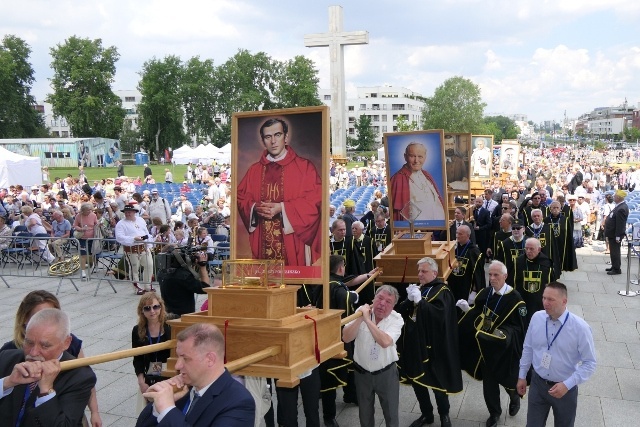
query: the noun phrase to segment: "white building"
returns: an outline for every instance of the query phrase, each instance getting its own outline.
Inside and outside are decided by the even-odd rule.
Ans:
[[[625,105],[616,107],[599,107],[593,110],[588,116],[588,122],[587,133],[592,137],[603,138],[607,139],[622,133],[625,128],[630,125],[632,120],[634,107]]]
[[[424,103],[421,95],[406,88],[385,85],[373,87],[361,87],[357,89],[357,97],[346,99],[347,115],[347,132],[350,137],[357,138],[355,127],[356,120],[365,115],[370,117],[373,130],[378,134],[377,140],[381,142],[384,133],[397,131],[396,121],[399,116],[403,116],[408,124],[414,121],[419,125],[421,121],[421,116]],[[324,104],[331,106],[331,97],[329,89],[319,89],[319,95]]]
[[[137,108],[142,99],[141,93],[137,90],[117,90],[113,92],[120,98],[122,102],[122,106],[125,110],[126,114],[124,119],[131,123],[131,129],[137,129],[138,112]]]

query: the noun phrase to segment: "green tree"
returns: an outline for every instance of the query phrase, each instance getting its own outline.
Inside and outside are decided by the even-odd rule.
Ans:
[[[187,130],[187,134],[197,140],[204,140],[211,139],[216,131],[216,127],[215,118],[218,113],[217,108],[217,100],[219,95],[216,83],[216,68],[211,60],[206,60],[202,61],[197,57],[193,57],[185,64],[180,85],[185,118],[185,126]]]
[[[124,119],[123,124],[122,132],[120,138],[120,148],[122,152],[129,153],[133,153],[137,151],[140,140],[139,141],[140,133],[138,129],[134,129],[133,125],[132,120],[128,119]]]
[[[51,103],[54,114],[66,118],[75,137],[96,136],[111,138],[116,138],[120,135],[125,114],[120,98],[114,94],[111,88],[116,71],[115,64],[120,57],[115,46],[104,48],[101,39],[90,40],[73,36],[49,50],[53,59],[51,65],[54,72],[51,83],[54,92],[47,96],[47,102]]]
[[[435,90],[434,95],[426,99],[422,117],[424,129],[443,129],[448,132],[465,132],[478,133],[482,128],[482,118],[486,103],[482,102],[480,88],[470,80],[457,76],[447,80]]]
[[[512,119],[504,116],[489,116],[484,118],[485,130],[484,129],[485,134],[493,134],[496,145],[504,139],[516,139],[520,132],[519,128]],[[490,126],[490,124],[494,124],[496,126]]]
[[[187,141],[183,128],[183,102],[180,89],[183,73],[183,67],[179,57],[171,55],[166,57],[162,60],[152,59],[144,63],[138,88],[142,95],[142,102],[138,105],[140,137],[144,146],[159,157],[164,149],[170,147],[175,148],[180,146]]]
[[[312,60],[308,59],[303,56],[296,56],[294,59],[283,62],[276,62],[274,69],[275,88],[274,93],[274,104],[276,108],[287,108],[323,105],[318,96],[318,72]]]
[[[415,120],[410,123],[408,122],[404,115],[398,115],[396,122],[397,131],[400,132],[414,131],[419,129],[418,124]]]
[[[0,138],[10,138],[43,137],[48,135],[44,123],[43,116],[35,110],[35,99],[31,94],[31,90],[34,80],[34,71],[29,60],[31,52],[30,46],[23,40],[13,35],[5,35],[0,46]]]
[[[374,131],[371,125],[371,117],[366,115],[362,115],[355,121],[354,125],[357,135],[356,142],[358,146],[358,150],[363,151],[367,151],[372,150],[376,147],[377,132]]]

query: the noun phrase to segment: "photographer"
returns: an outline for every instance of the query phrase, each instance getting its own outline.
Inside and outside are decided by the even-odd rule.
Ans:
[[[158,280],[160,284],[160,289],[166,305],[168,316],[172,318],[177,318],[184,314],[196,312],[194,294],[205,294],[203,289],[209,286],[209,278],[206,266],[207,264],[207,253],[203,251],[193,253],[195,260],[199,266],[198,273],[195,272],[191,266],[186,263],[190,263],[190,255],[187,253],[188,249],[182,251],[178,249],[169,254],[163,254],[166,258],[170,258],[171,262],[167,262],[166,268],[160,268],[158,272]]]

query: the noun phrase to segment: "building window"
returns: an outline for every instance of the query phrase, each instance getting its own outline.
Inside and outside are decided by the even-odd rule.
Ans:
[[[360,108],[358,109],[362,110],[366,110],[366,104],[360,104]]]
[[[355,117],[351,116],[349,116],[348,119],[348,123],[355,123]]]
[[[324,95],[324,100],[331,100],[331,95]]]
[[[388,121],[387,116],[386,114],[385,114],[381,116],[381,121],[385,122]]]
[[[382,107],[383,110],[387,110],[388,109],[388,105],[387,104],[383,104]]]
[[[348,111],[354,111],[354,106],[350,105],[348,107]]]
[[[380,109],[379,104],[373,104],[372,107],[373,110],[378,110]]]
[[[377,98],[377,93],[371,93],[370,96],[372,98]]]
[[[135,102],[135,97],[131,96],[125,96],[125,102]]]
[[[405,105],[403,104],[392,104],[392,110],[403,110],[405,109]]]
[[[354,135],[355,133],[355,129],[353,128],[349,128],[349,133],[350,135]]]
[[[383,127],[382,125],[382,130],[383,134],[385,132],[387,132],[387,126],[385,125]]]
[[[374,122],[378,122],[379,120],[379,115],[373,115],[372,117],[372,121]]]

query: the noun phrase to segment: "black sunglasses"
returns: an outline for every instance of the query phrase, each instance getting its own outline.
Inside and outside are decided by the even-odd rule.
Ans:
[[[161,309],[161,305],[157,304],[156,305],[150,306],[144,306],[143,309],[144,312],[149,312],[153,309],[155,311],[157,311]]]

